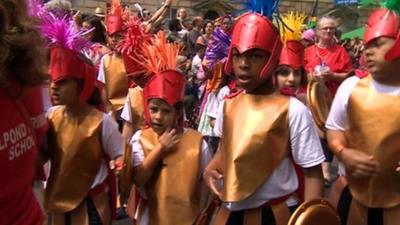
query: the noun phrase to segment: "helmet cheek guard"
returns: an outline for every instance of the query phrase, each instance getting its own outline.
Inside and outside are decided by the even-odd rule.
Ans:
[[[263,50],[271,55],[270,56],[259,76],[259,80],[263,80],[271,75],[278,62],[282,47],[282,43],[278,31],[272,23],[265,17],[260,14],[254,13],[245,14],[235,23],[232,34],[232,40],[228,56],[227,62],[225,66],[225,72],[229,74],[233,73],[233,49],[235,49],[241,54],[249,50],[256,49]]]

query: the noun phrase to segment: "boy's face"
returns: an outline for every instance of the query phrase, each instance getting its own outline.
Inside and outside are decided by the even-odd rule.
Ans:
[[[159,99],[151,99],[148,106],[150,115],[151,124],[150,124],[153,131],[159,135],[162,135],[167,129],[175,127],[177,124],[177,112],[175,108],[163,100]]]
[[[54,105],[66,105],[75,103],[79,98],[79,86],[77,80],[76,80],[72,78],[65,78],[67,79],[62,79],[56,82],[51,82],[50,89],[51,98]]]
[[[242,87],[247,93],[251,93],[254,90],[261,85],[263,80],[260,80],[260,74],[263,69],[269,58],[269,54],[262,50],[256,49],[252,49],[245,52],[241,54],[235,49],[233,49],[233,71],[240,87]]]
[[[278,71],[277,76],[277,80],[278,88],[283,88],[287,87],[295,89],[295,90],[299,88],[301,83],[301,69],[294,70],[294,69],[290,67],[286,67],[283,69]]]
[[[116,47],[118,42],[124,38],[123,33],[124,32],[119,31],[114,33],[113,34],[108,36],[108,44],[111,49],[115,50]]]
[[[395,42],[395,39],[386,37],[379,37],[369,42],[365,47],[365,52],[364,50],[366,66],[367,66],[369,72],[375,76],[381,76],[388,73],[389,68],[390,70],[391,63],[390,61],[386,61],[385,58],[385,54],[391,49]]]

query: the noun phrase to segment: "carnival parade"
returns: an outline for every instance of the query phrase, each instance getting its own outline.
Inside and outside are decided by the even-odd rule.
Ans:
[[[336,13],[317,13],[319,1],[309,1],[313,6],[311,12],[288,6],[291,1],[277,0],[180,1],[176,0],[155,1],[150,9],[146,3],[125,0],[86,1],[96,8],[84,8],[85,1],[51,0],[0,0],[0,225],[400,225],[400,0],[334,0]],[[366,14],[358,29],[349,30],[344,10]]]

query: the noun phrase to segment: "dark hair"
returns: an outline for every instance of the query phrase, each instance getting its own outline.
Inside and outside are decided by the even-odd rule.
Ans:
[[[278,66],[275,71],[274,74],[275,77],[279,75],[277,74],[288,74],[292,68],[288,65],[278,65]],[[301,77],[300,86],[304,86],[307,85],[307,79],[306,72],[304,68],[305,67],[301,67]]]
[[[37,26],[38,22],[35,18],[31,18],[27,13],[27,7],[24,0],[1,0],[0,5],[0,85],[4,87],[9,86],[11,80],[17,81],[19,83],[23,86],[29,86],[43,84],[47,76],[43,67],[46,66],[44,41],[40,36]]]
[[[205,33],[206,28],[209,23],[210,23],[214,26],[215,26],[214,22],[210,20],[206,20],[204,23],[202,30],[204,34]]]
[[[97,107],[103,105],[103,102],[101,97],[101,93],[99,88],[95,86],[95,87],[91,95],[87,100],[87,103],[90,105]]]
[[[169,21],[168,28],[169,30],[173,32],[175,31],[176,32],[181,30],[182,29],[180,21],[177,19],[172,19]]]
[[[201,50],[206,49],[207,46],[200,44],[195,44],[195,51],[198,52]]]
[[[94,28],[93,32],[93,36],[91,40],[90,41],[101,44],[106,45],[106,31],[101,19],[95,16],[90,16],[83,19],[82,23],[84,22],[88,22],[92,28]]]

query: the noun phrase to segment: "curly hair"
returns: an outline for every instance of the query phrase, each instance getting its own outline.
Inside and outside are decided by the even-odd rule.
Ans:
[[[46,76],[45,65],[46,67],[44,42],[42,39],[37,28],[38,21],[35,19],[28,16],[26,4],[24,0],[1,0],[0,5],[0,85],[5,88],[9,86],[13,82],[17,82],[23,86],[31,86],[41,84],[45,81]]]

